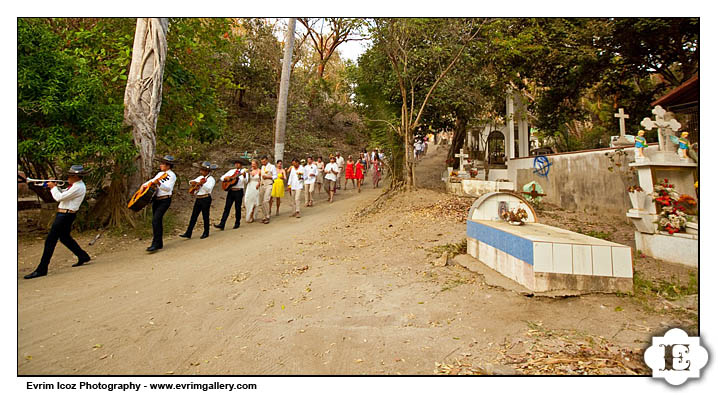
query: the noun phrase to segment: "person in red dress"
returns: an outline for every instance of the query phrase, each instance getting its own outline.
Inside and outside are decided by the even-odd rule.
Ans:
[[[361,187],[364,177],[364,167],[360,159],[355,163],[354,170],[354,177],[357,181],[356,180],[357,188],[357,192],[360,193],[361,191]]]
[[[354,162],[351,155],[349,155],[345,166],[345,183],[344,188],[346,191],[347,181],[351,180],[354,187],[356,189],[356,185],[354,179]]]

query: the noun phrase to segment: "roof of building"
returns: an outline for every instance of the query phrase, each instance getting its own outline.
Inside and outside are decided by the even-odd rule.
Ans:
[[[679,86],[675,88],[662,97],[651,103],[651,107],[658,105],[665,107],[696,102],[696,104],[699,100],[699,79],[698,74],[696,74]]]

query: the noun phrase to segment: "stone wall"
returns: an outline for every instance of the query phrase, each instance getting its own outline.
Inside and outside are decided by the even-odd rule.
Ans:
[[[510,160],[508,164],[508,176],[515,184],[518,191],[522,190],[522,186],[532,181],[538,182],[543,188],[546,202],[557,205],[569,210],[624,216],[630,206],[630,201],[626,190],[627,186],[622,179],[617,169],[609,171],[610,161],[605,154],[613,152],[615,148],[602,149],[547,155],[550,165],[547,177],[542,177],[535,173],[533,165],[534,157],[519,158]],[[634,147],[629,147],[624,149],[628,154],[624,167],[634,160]],[[643,150],[646,156],[657,150],[657,144],[653,144]],[[635,179],[631,183],[638,183]]]

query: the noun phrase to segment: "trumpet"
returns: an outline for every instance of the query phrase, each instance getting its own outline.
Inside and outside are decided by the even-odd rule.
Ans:
[[[57,184],[58,186],[63,187],[66,183],[66,181],[60,180],[46,180],[29,178],[29,177],[25,179],[27,183],[32,185],[41,186],[45,187],[48,182],[53,182]]]

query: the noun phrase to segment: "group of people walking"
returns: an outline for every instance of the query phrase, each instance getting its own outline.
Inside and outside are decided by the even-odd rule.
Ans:
[[[246,213],[246,222],[251,223],[260,215],[262,224],[269,224],[273,205],[276,207],[274,216],[279,215],[281,200],[288,194],[293,217],[300,218],[301,197],[304,196],[304,207],[314,207],[314,198],[321,196],[322,187],[327,194],[327,201],[332,203],[337,190],[341,189],[342,178],[345,191],[350,181],[359,194],[367,171],[371,173],[373,187],[377,188],[381,179],[384,155],[378,149],[369,153],[364,149],[355,161],[351,155],[345,160],[339,152],[331,155],[326,163],[321,156],[309,156],[305,159],[292,159],[290,166],[285,168],[282,159],[273,164],[265,154],[260,160],[252,159],[248,170],[244,166],[245,160],[239,158],[232,160],[234,167],[218,178],[227,194],[225,205],[220,222],[213,227],[224,230],[233,207],[235,212],[233,229],[239,228],[241,221],[241,207],[244,202]],[[82,178],[87,172],[81,165],[73,165],[69,171],[68,186],[64,191],[52,182],[47,183],[53,197],[59,203],[56,218],[45,242],[45,249],[38,268],[23,278],[29,279],[47,275],[48,266],[58,240],[68,247],[79,259],[72,267],[84,265],[91,258],[70,235],[71,226],[75,219],[76,213],[85,197],[86,191]],[[153,237],[147,252],[153,252],[163,248],[163,218],[170,206],[177,177],[173,170],[176,158],[167,154],[159,160],[159,172],[140,187],[140,191],[150,188],[155,189],[151,200]],[[199,165],[199,176],[189,181],[189,191],[195,199],[188,227],[179,237],[190,239],[199,216],[202,213],[203,229],[201,240],[209,236],[212,193],[217,182],[211,173],[220,166],[206,161]]]

